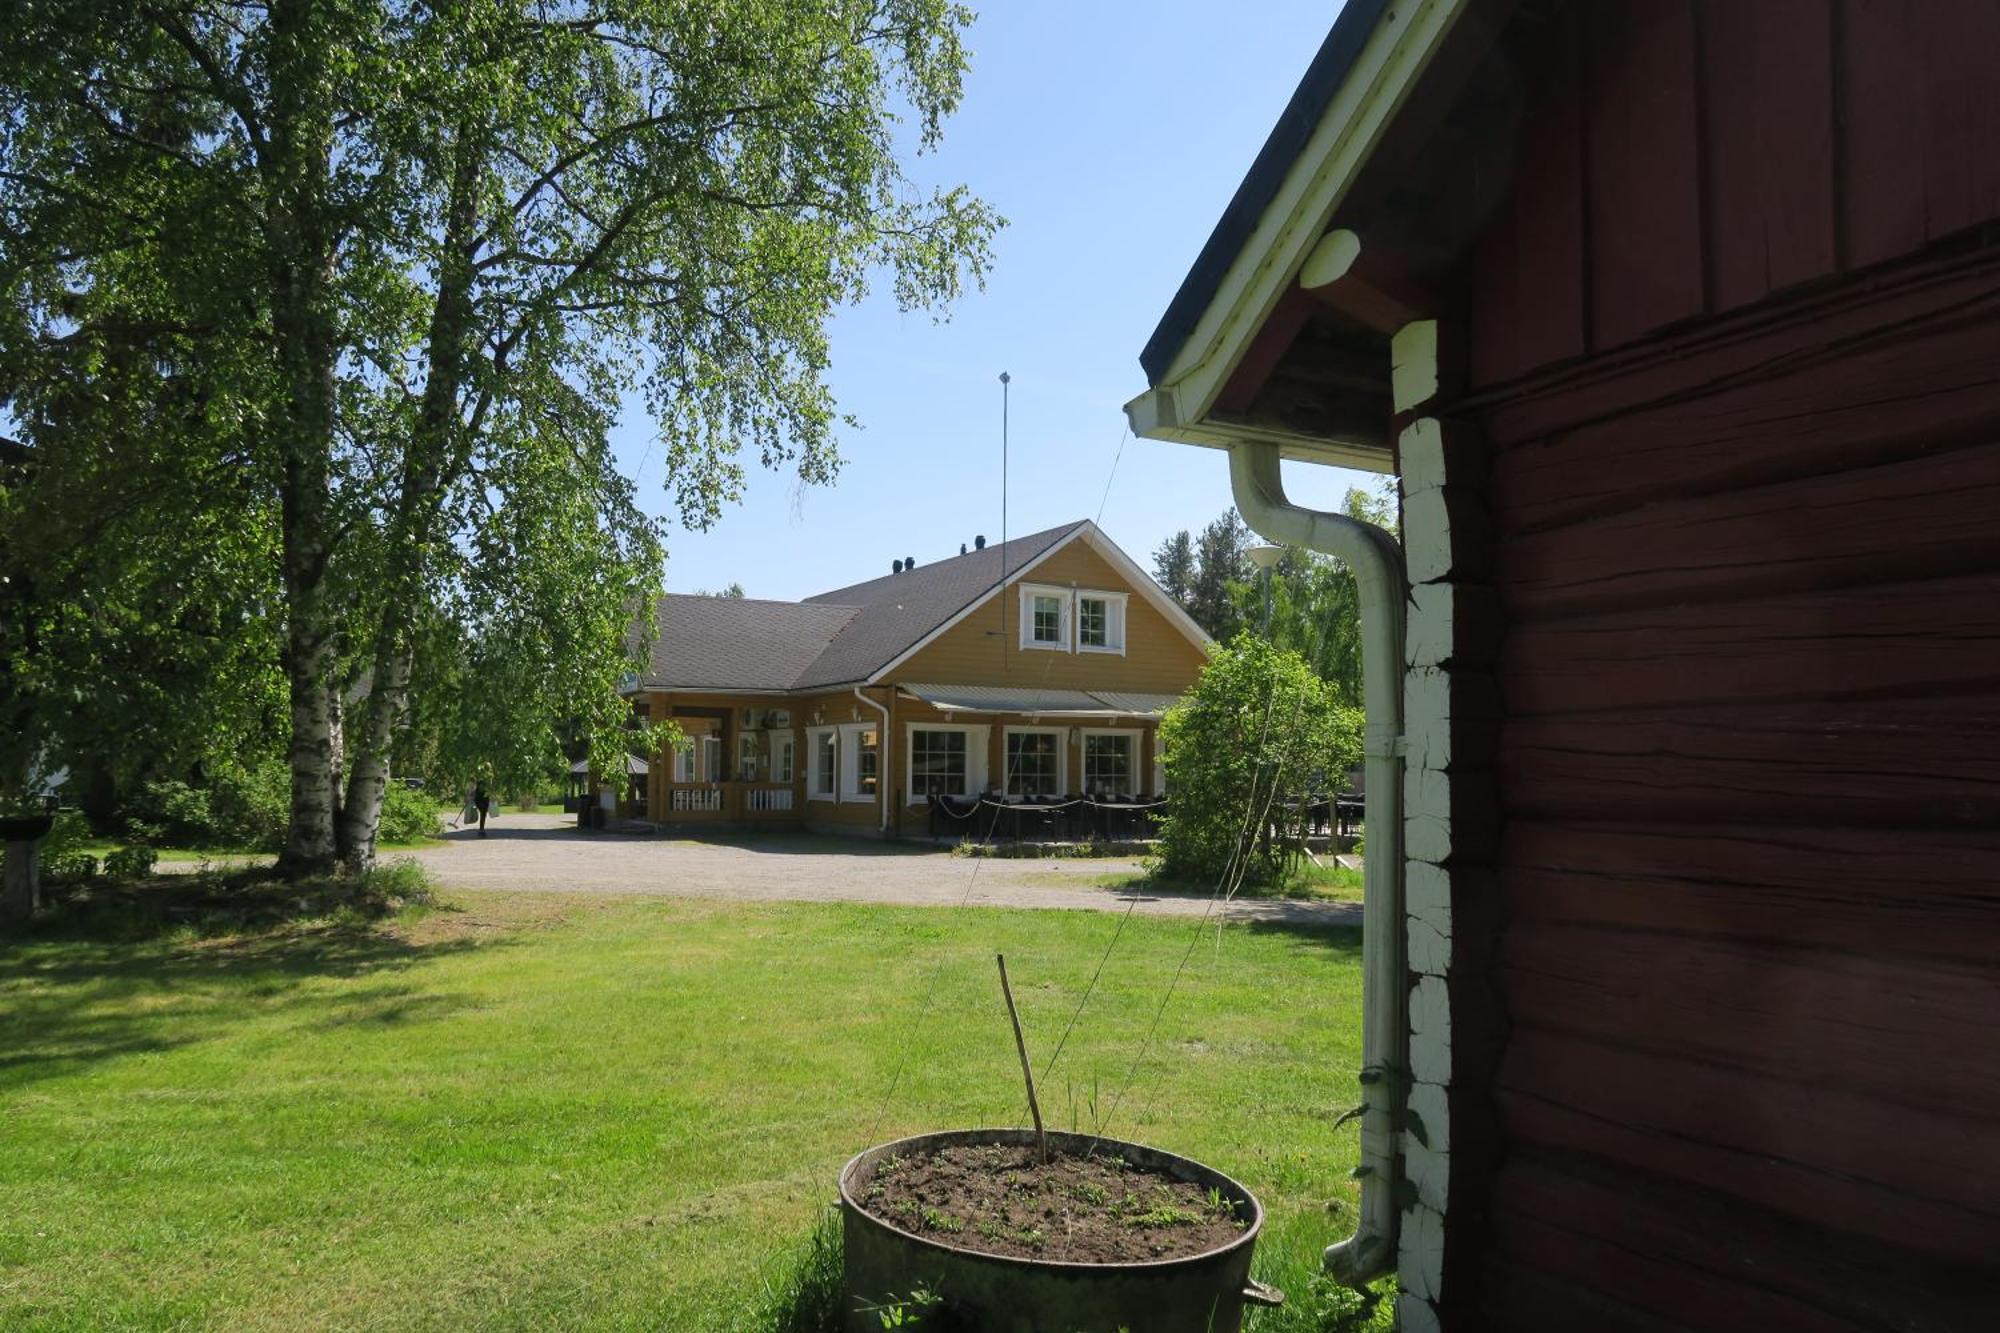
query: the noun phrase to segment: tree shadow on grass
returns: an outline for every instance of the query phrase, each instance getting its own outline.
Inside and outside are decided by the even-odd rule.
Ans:
[[[1362,958],[1362,932],[1358,923],[1337,923],[1281,918],[1232,920],[1230,928],[1246,929],[1255,934],[1270,934],[1287,936],[1299,947],[1324,954],[1327,960],[1359,966]]]
[[[396,912],[410,910],[411,899],[366,883],[284,884],[256,871],[226,875],[168,876],[130,886],[100,885],[60,892],[52,909],[25,933],[0,941],[0,1093],[126,1056],[169,1051],[225,1034],[247,1017],[268,1015],[274,1004],[323,1011],[316,1021],[327,1027],[430,1021],[463,1006],[468,1001],[419,986],[374,987],[363,993],[306,986],[324,979],[351,980],[397,972],[477,947],[495,947],[466,938],[418,942],[379,924]]]

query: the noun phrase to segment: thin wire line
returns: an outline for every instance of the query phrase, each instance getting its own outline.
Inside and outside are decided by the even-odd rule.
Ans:
[[[1121,434],[1097,513],[1094,522],[1101,526],[1101,522],[1116,476],[1124,444],[1130,437],[1129,423]]]

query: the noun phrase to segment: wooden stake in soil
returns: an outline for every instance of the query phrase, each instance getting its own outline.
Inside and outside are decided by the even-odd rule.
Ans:
[[[1028,1100],[1035,1128],[1038,1157],[1045,1166],[1049,1160],[1046,1138],[1022,1031],[1007,975],[1004,955],[996,954],[1003,993],[1012,1025],[1025,1082]]]

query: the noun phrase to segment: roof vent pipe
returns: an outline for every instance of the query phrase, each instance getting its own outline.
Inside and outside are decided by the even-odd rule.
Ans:
[[[900,575],[904,571],[905,566],[903,561],[899,559],[893,562],[892,567],[892,573]]]
[[[905,570],[913,570],[917,563],[913,557],[905,557],[902,563]]]
[[[983,535],[976,535],[974,541],[974,550],[984,550],[987,544],[986,537]]]
[[[1403,842],[1403,656],[1407,579],[1397,539],[1379,527],[1338,514],[1316,511],[1287,502],[1283,486],[1278,445],[1237,441],[1228,446],[1235,504],[1250,528],[1269,541],[1298,546],[1344,559],[1356,578],[1362,631],[1365,726],[1365,830],[1363,950],[1364,979],[1363,1086],[1361,1213],[1355,1236],[1326,1250],[1325,1265],[1342,1282],[1358,1285],[1392,1270],[1396,1262],[1400,1209],[1395,1197],[1402,1167],[1399,1139],[1408,1065]]]

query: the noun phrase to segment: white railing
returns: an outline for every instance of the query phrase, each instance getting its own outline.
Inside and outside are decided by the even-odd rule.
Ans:
[[[790,812],[793,808],[793,791],[791,787],[754,788],[748,791],[748,810],[753,813]]]
[[[724,792],[719,788],[676,787],[670,793],[670,808],[677,812],[706,813],[720,813],[724,807]]]

